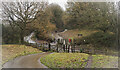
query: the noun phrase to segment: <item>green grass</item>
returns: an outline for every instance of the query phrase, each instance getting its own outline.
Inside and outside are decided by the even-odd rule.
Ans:
[[[55,53],[51,54],[41,58],[41,61],[42,63],[50,68],[84,68],[87,63],[87,59],[89,55],[88,54],[80,53]]]
[[[40,53],[43,51],[41,51],[36,48],[30,47],[32,46],[18,45],[2,45],[2,64],[3,64],[8,61],[16,57],[30,54]]]
[[[92,55],[93,57],[92,64],[92,68],[118,68],[118,57],[113,56],[99,55]]]
[[[88,59],[89,55],[88,54],[80,53],[55,53],[42,57],[40,61],[42,62],[40,63],[42,63],[50,68],[85,68],[86,64],[88,63]],[[91,68],[118,68],[118,57],[114,56],[99,55],[92,55],[92,61],[90,69]]]

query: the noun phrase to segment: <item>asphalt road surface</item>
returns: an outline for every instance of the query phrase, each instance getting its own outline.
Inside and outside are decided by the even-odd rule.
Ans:
[[[3,68],[47,68],[47,67],[43,65],[40,61],[40,58],[46,55],[51,54],[49,53],[43,52],[45,53],[34,54],[23,56],[18,57],[5,63],[3,66]]]

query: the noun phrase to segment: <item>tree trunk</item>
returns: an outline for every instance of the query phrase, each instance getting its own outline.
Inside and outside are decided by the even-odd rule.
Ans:
[[[20,44],[24,44],[24,30],[21,30],[20,37]]]
[[[102,31],[105,33],[106,31],[107,30]]]
[[[25,37],[21,36],[21,44],[25,43],[24,42],[24,38]]]

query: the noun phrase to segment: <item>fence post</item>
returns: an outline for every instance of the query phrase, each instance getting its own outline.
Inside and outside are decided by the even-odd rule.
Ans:
[[[48,47],[49,45],[49,52],[51,50],[51,46],[49,42]]]
[[[73,54],[73,43],[71,46],[71,51]]]
[[[43,48],[42,48],[44,52],[44,44],[43,42],[42,45]]]
[[[67,40],[64,41],[66,41],[65,46],[65,52],[67,52]]]
[[[38,49],[40,49],[41,45],[39,43],[38,45]]]
[[[69,52],[71,49],[70,50],[72,40],[70,39],[69,38],[68,45],[68,54]]]
[[[63,49],[65,53],[65,40],[63,40]]]
[[[65,52],[67,52],[67,43],[65,46]]]
[[[36,48],[39,48],[37,46],[37,42],[36,44]]]
[[[71,52],[73,53],[73,41],[72,39],[70,44],[71,48]]]
[[[73,51],[75,54],[75,46],[76,42],[74,38],[73,40]]]
[[[59,45],[59,41],[60,41],[58,38],[57,45],[57,52],[59,52],[58,49]]]
[[[57,53],[58,51],[58,47],[59,45],[57,43]]]
[[[68,54],[69,52],[69,44],[67,47],[68,49]]]

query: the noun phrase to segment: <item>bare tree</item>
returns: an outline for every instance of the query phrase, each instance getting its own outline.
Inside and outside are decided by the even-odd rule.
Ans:
[[[20,43],[23,43],[25,33],[27,25],[30,23],[31,23],[39,16],[37,14],[41,12],[42,10],[43,12],[47,5],[47,2],[3,2],[2,4],[3,10],[2,8],[3,14],[3,21],[9,23],[12,29],[14,30],[14,27],[19,27],[20,31]]]

